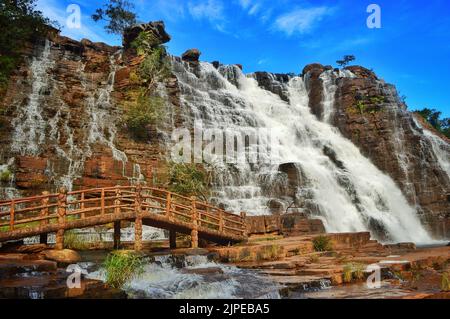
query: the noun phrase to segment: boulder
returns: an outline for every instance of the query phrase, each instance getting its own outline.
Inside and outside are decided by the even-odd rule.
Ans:
[[[67,249],[63,249],[65,250],[47,250],[43,252],[43,254],[47,260],[56,261],[54,262],[65,264],[73,264],[78,262],[82,260],[79,254],[75,251]]]
[[[182,60],[189,62],[198,62],[200,57],[201,53],[198,49],[193,48],[188,50],[182,54]]]
[[[313,63],[305,66],[302,72],[302,76],[303,76],[313,71],[314,71],[314,73],[319,75],[325,71],[325,67],[322,64],[318,63]]]
[[[151,22],[143,24],[139,24],[129,28],[124,32],[123,37],[123,45],[125,49],[130,48],[132,42],[138,37],[141,32],[148,32],[152,33],[157,40],[159,44],[163,44],[168,42],[171,40],[171,36],[167,33],[165,29],[165,25],[163,21],[154,21],[156,22]]]

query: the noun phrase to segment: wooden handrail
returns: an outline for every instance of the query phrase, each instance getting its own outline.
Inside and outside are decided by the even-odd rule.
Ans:
[[[56,221],[63,230],[68,216],[76,216],[82,220],[112,214],[118,214],[122,210],[127,211],[134,210],[143,214],[144,218],[150,214],[158,214],[172,223],[182,222],[191,224],[194,236],[204,227],[215,230],[225,235],[230,232],[245,236],[246,223],[243,217],[223,210],[208,203],[198,200],[194,197],[188,197],[171,192],[167,190],[151,187],[143,187],[139,186],[122,186],[87,189],[69,192],[62,191],[57,194],[43,193],[43,195],[14,199],[0,202],[0,215],[4,222],[0,226],[9,225],[9,231],[14,231],[16,225],[23,225],[40,221],[41,227]]]

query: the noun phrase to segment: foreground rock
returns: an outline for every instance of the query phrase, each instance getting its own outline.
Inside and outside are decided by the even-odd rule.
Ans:
[[[81,257],[80,256],[77,252],[72,250],[65,249],[63,250],[49,250],[43,251],[43,255],[44,255],[46,259],[54,261],[60,264],[74,264],[81,261]]]
[[[125,49],[130,48],[132,42],[138,37],[141,32],[147,32],[152,34],[155,39],[157,43],[155,44],[163,44],[168,42],[171,40],[171,36],[167,33],[165,29],[165,25],[163,21],[149,22],[151,23],[140,24],[132,27],[128,29],[124,32],[123,41],[123,45]]]
[[[198,49],[190,49],[183,53],[182,56],[182,60],[189,62],[195,62],[193,63],[199,62],[199,60],[201,53]]]

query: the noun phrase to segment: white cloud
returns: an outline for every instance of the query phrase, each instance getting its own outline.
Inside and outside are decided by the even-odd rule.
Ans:
[[[227,33],[226,29],[226,25],[227,21],[225,17],[224,7],[223,3],[219,0],[209,0],[206,1],[189,2],[188,7],[189,12],[194,19],[199,20],[206,20],[210,22],[213,26],[215,28],[220,32]]]
[[[210,0],[206,1],[201,1],[194,3],[189,1],[188,8],[190,13],[194,19],[206,19],[213,22],[216,21],[224,20],[224,7],[221,1],[214,0]]]
[[[304,34],[308,33],[326,16],[331,14],[334,10],[328,7],[322,6],[323,7],[307,8],[308,9],[300,8],[296,9],[290,12],[284,14],[278,17],[273,25],[274,29],[283,32],[289,36],[291,36],[296,33],[300,34]]]

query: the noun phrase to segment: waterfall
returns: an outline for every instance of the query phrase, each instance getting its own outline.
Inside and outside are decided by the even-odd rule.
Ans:
[[[203,125],[225,130],[239,132],[242,128],[269,129],[279,143],[272,144],[272,152],[267,154],[265,146],[257,148],[260,158],[271,158],[270,162],[225,164],[220,162],[214,166],[215,174],[213,199],[233,212],[245,211],[251,214],[265,214],[269,212],[268,203],[275,199],[287,204],[290,199],[280,189],[280,183],[285,177],[279,168],[281,164],[292,163],[297,171],[298,183],[294,197],[297,202],[310,211],[310,215],[323,219],[327,232],[351,232],[372,230],[375,237],[390,242],[410,241],[415,242],[428,242],[432,240],[421,224],[416,211],[410,206],[401,191],[390,177],[383,173],[361,154],[357,147],[339,133],[337,129],[325,122],[319,121],[310,111],[308,105],[309,99],[302,77],[293,77],[287,85],[291,102],[285,102],[278,96],[260,88],[254,78],[244,76],[238,67],[222,67],[215,69],[211,64],[201,63],[197,68],[175,60],[172,65],[180,83],[182,104],[188,111],[187,126],[196,121],[202,121]],[[255,145],[249,145],[248,150],[255,151]],[[262,139],[263,145],[267,139]]]
[[[30,66],[30,76],[31,90],[27,97],[26,104],[17,103],[17,114],[12,124],[14,128],[12,135],[11,152],[20,156],[44,157],[51,151],[47,164],[46,174],[56,189],[63,186],[70,191],[73,187],[73,181],[82,176],[86,160],[93,156],[97,145],[105,146],[111,150],[113,158],[123,164],[122,175],[131,182],[143,179],[139,165],[134,163],[132,176],[127,176],[125,169],[128,159],[125,153],[117,148],[116,143],[117,129],[115,125],[118,115],[111,96],[114,89],[115,75],[118,68],[117,57],[120,52],[110,56],[109,61],[110,65],[106,80],[99,83],[85,71],[86,64],[82,60],[76,61],[77,65],[75,80],[79,81],[85,93],[84,108],[82,113],[74,114],[70,107],[65,103],[63,96],[66,84],[61,82],[52,70],[57,68],[59,62],[52,53],[52,43],[47,40],[40,54],[32,59]],[[83,124],[82,128],[74,128],[71,123],[82,118]]]
[[[44,48],[41,54],[37,57],[33,57],[30,67],[32,88],[26,106],[19,109],[19,113],[13,121],[12,126],[14,129],[12,136],[12,143],[11,148],[13,152],[23,155],[29,155],[36,156],[41,152],[40,146],[44,144],[46,135],[46,122],[43,117],[43,108],[41,104],[42,96],[48,91],[49,81],[49,71],[55,64],[51,57],[51,42],[46,39]]]
[[[431,132],[431,131],[425,128],[421,125],[417,119],[413,118],[415,123],[422,131],[424,136],[431,146],[433,153],[435,156],[440,167],[447,175],[450,179],[450,144]]]
[[[322,120],[329,123],[334,112],[335,95],[338,87],[336,83],[336,79],[345,77],[352,78],[356,76],[349,70],[340,70],[337,72],[333,70],[327,70],[320,75],[320,79],[322,80],[323,84],[323,93],[322,108],[323,106]]]

